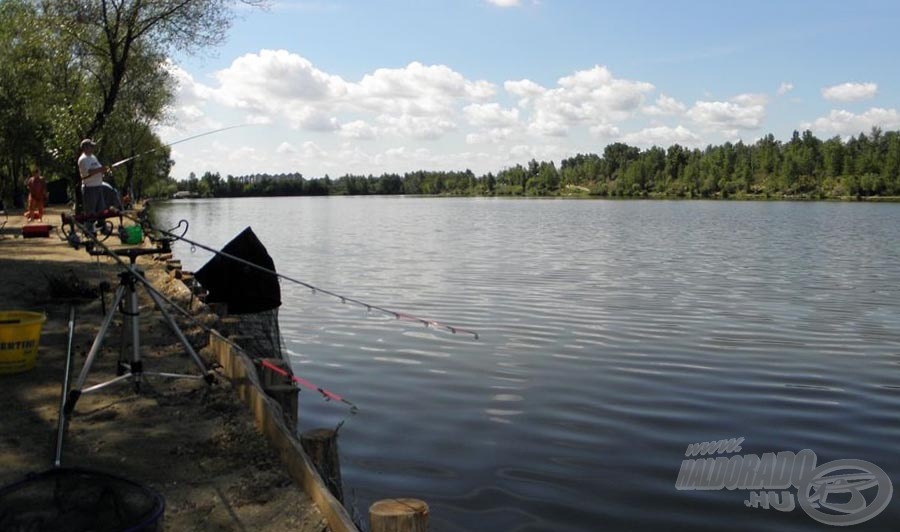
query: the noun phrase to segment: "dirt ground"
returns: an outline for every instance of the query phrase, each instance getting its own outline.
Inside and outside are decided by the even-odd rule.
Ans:
[[[220,376],[211,388],[202,381],[147,378],[139,394],[127,383],[119,383],[82,397],[77,404],[66,435],[62,464],[103,470],[149,485],[162,493],[166,500],[165,529],[175,531],[197,530],[326,531],[325,521],[305,493],[294,485],[261,435],[255,431],[250,414],[234,395],[228,382]],[[27,473],[49,469],[53,459],[60,397],[65,364],[69,302],[51,294],[51,280],[77,278],[83,286],[94,288],[104,280],[115,290],[121,269],[112,259],[91,257],[83,250],[72,249],[52,231],[51,238],[21,239],[22,216],[11,215],[5,228],[0,231],[0,310],[32,310],[47,314],[35,370],[21,374],[0,376],[0,487],[20,479]],[[142,355],[145,371],[199,373],[145,293],[140,302]],[[72,383],[76,379],[103,318],[100,297],[77,303]],[[88,385],[115,377],[115,364],[121,344],[120,319],[118,314],[87,381]],[[159,289],[185,303],[187,289],[178,281],[169,279],[162,264],[149,257],[139,257],[138,264]],[[183,330],[196,348],[206,343],[204,330],[180,319]],[[59,227],[59,209],[49,209],[44,221]],[[212,324],[216,317],[204,314],[203,319]],[[107,305],[113,294],[106,293]],[[114,235],[107,242],[119,241]]]

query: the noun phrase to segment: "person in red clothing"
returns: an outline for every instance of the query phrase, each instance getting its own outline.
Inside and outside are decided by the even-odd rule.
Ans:
[[[46,183],[40,173],[40,169],[35,167],[31,175],[26,182],[26,187],[29,193],[28,204],[28,209],[25,215],[26,219],[31,220],[42,220],[44,209],[44,205],[47,198],[47,188]]]

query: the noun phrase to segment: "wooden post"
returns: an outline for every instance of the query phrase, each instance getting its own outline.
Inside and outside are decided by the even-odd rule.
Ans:
[[[213,302],[208,304],[211,311],[220,317],[227,314],[227,304],[222,302]],[[222,323],[220,319],[220,324]]]
[[[386,499],[375,502],[369,508],[369,532],[427,532],[429,507],[425,502],[417,499],[403,498],[399,499]]]
[[[225,335],[230,337],[238,334],[239,330],[240,322],[240,318],[235,316],[231,316],[226,314],[226,315],[222,317],[220,321],[220,325]],[[226,312],[227,314],[227,307]]]
[[[282,409],[286,420],[292,428],[297,427],[298,411],[298,396],[299,390],[293,383],[290,377],[283,376],[260,365],[258,367],[258,375],[264,392],[268,395],[276,400]],[[275,358],[259,359],[263,360],[286,371],[290,374],[291,370],[286,360]]]
[[[275,415],[275,401],[262,392],[253,362],[241,349],[225,339],[220,333],[213,331],[210,335],[209,348],[215,355],[221,367],[221,371],[232,383],[238,396],[247,406],[254,415],[257,427],[262,432],[277,451],[289,474],[295,481],[309,495],[328,523],[329,529],[335,532],[359,532],[346,510],[327,489],[311,461],[297,439],[294,430],[287,427],[283,420]]]
[[[177,279],[182,279],[182,266],[180,260],[166,260],[166,269],[170,277]]]
[[[320,428],[311,430],[301,434],[300,439],[301,445],[311,460],[331,493],[339,501],[343,503],[342,483],[336,431],[328,428]]]

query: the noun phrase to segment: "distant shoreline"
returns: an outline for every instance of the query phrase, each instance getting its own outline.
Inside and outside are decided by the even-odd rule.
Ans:
[[[651,194],[643,196],[606,196],[594,195],[586,194],[525,195],[496,194],[492,195],[462,194],[306,194],[264,195],[214,196],[203,196],[171,198],[154,198],[153,201],[180,201],[202,199],[267,198],[306,197],[373,197],[462,198],[508,199],[515,200],[541,200],[552,199],[573,200],[644,201],[648,200],[669,201],[703,201],[726,202],[831,202],[854,203],[900,203],[900,196],[864,196],[860,197],[850,196],[816,198],[800,196],[784,196],[780,197],[760,195],[738,195],[726,197],[688,197],[672,195],[659,195]]]

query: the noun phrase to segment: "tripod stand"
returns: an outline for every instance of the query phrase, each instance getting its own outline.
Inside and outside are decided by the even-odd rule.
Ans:
[[[214,374],[207,369],[203,361],[195,351],[171,315],[164,306],[162,300],[153,287],[149,286],[141,271],[135,268],[136,258],[141,255],[157,254],[160,250],[131,248],[124,250],[113,250],[108,252],[120,256],[127,256],[130,260],[131,268],[118,274],[120,281],[111,306],[96,336],[74,387],[69,393],[64,409],[65,415],[70,415],[82,394],[93,392],[116,383],[130,380],[134,384],[135,391],[139,391],[143,377],[146,375],[170,378],[203,379],[210,385],[214,380]],[[144,372],[140,349],[140,329],[137,287],[140,283],[162,314],[167,323],[203,375],[195,375],[159,372]],[[123,328],[127,329],[130,321],[131,345],[131,360],[125,361],[126,341],[124,336],[115,378],[84,388],[85,382],[107,334],[112,321],[123,300],[127,303],[121,311],[124,317]],[[106,254],[105,251],[91,254]]]

